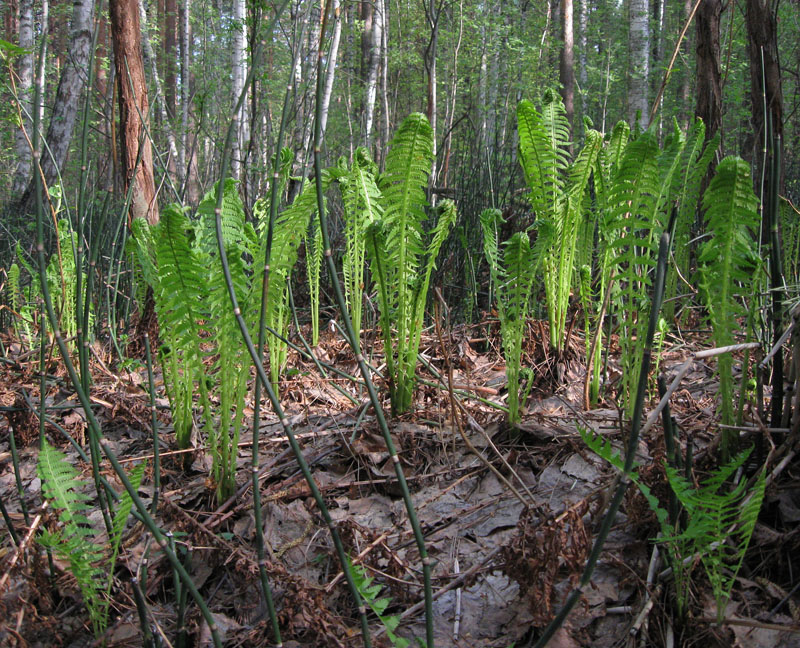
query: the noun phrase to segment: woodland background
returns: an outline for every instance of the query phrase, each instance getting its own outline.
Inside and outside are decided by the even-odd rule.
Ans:
[[[0,639],[103,643],[157,645],[150,628],[186,642],[246,645],[280,644],[279,629],[299,645],[370,645],[368,627],[399,645],[376,592],[390,590],[405,634],[448,645],[460,636],[446,624],[465,590],[464,646],[547,642],[546,626],[577,581],[592,545],[613,538],[561,638],[596,647],[630,642],[630,618],[643,608],[642,645],[686,645],[790,645],[797,635],[796,445],[800,434],[800,216],[800,3],[762,0],[474,2],[470,0],[283,0],[8,0],[0,9],[4,31],[0,46],[0,407],[5,415],[0,457],[14,462],[0,477],[10,563],[0,580],[0,608],[7,612]],[[395,240],[379,228],[349,229],[347,189],[359,173],[363,200],[397,209],[395,189],[412,185],[410,238],[422,270],[404,285],[415,301],[391,312],[378,275],[379,241]],[[371,362],[387,370],[374,394],[365,360],[337,304],[331,273],[314,289],[311,273],[324,256],[310,220],[326,182],[333,269],[353,258],[373,273],[350,292],[364,297],[363,338]],[[268,209],[279,212],[271,310],[280,331],[299,344],[290,352],[269,336],[270,379],[256,377],[236,325],[240,314],[255,329]],[[672,449],[656,426],[637,439],[648,386],[644,368],[655,338],[654,365],[684,368],[685,388],[671,400],[683,435]],[[647,582],[649,542],[658,532],[678,572],[685,553],[716,558],[706,578],[697,559],[674,596]],[[674,258],[656,260],[656,243],[672,212],[684,219]],[[713,568],[729,576],[738,618],[715,625],[727,612]],[[608,464],[656,494],[624,498]],[[655,332],[659,303],[650,287],[669,265],[668,304]],[[531,160],[544,140],[553,172],[538,186]],[[50,564],[17,538],[40,525]],[[704,363],[697,350],[748,341],[732,355]],[[693,527],[714,507],[733,517],[716,529]],[[740,432],[759,447],[748,465],[734,455]],[[47,333],[48,289],[58,307],[61,335]],[[411,133],[431,149],[398,162]],[[112,462],[113,453],[146,460],[127,474]],[[227,286],[218,263],[228,244],[234,276]],[[236,313],[226,292],[233,283],[248,302]],[[137,490],[136,514],[150,527],[124,525]],[[628,183],[639,155],[650,176]],[[147,560],[154,537],[162,547],[147,579]],[[405,384],[388,366],[410,358]],[[636,447],[639,469],[613,453]],[[323,328],[308,326],[315,305],[321,305]],[[158,540],[166,528],[182,534],[177,544]],[[756,371],[753,348],[773,352]],[[590,350],[592,335],[604,345],[601,386],[600,354]],[[750,482],[726,488],[737,468]],[[270,447],[258,473],[260,436]],[[150,367],[148,340],[155,340],[156,371]],[[157,447],[174,456],[160,467]],[[45,443],[45,429],[67,456]],[[688,479],[666,473],[664,459]],[[66,378],[71,356],[81,371]],[[345,549],[364,566],[349,568]]]

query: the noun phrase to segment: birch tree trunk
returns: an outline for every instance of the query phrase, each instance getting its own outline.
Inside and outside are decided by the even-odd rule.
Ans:
[[[440,7],[436,6],[436,0],[430,0],[425,5],[426,16],[430,30],[430,39],[424,54],[424,62],[427,75],[427,117],[432,129],[433,149],[433,159],[429,183],[432,185],[436,185],[437,131],[438,108],[437,103],[437,52],[439,28]]]
[[[30,51],[19,58],[17,89],[17,95],[21,120],[21,127],[16,130],[15,145],[17,161],[13,185],[14,192],[20,192],[24,190],[31,176],[32,156],[29,140],[32,136],[32,97],[34,62],[33,13],[33,0],[20,0],[18,25],[19,35],[18,46]]]
[[[165,0],[164,35],[164,94],[168,116],[171,121],[175,119],[177,106],[176,97],[176,55],[177,49],[176,45],[177,25],[177,0]]]
[[[155,189],[151,142],[145,131],[140,114],[145,120],[149,120],[149,106],[141,47],[141,35],[138,0],[110,0],[109,4],[114,55],[119,102],[120,126],[119,130],[122,147],[122,172],[125,192],[131,189],[131,200],[129,218],[145,218],[149,224],[158,223],[159,213]]]
[[[365,146],[369,148],[372,140],[371,136],[374,120],[379,72],[381,61],[381,51],[383,39],[382,33],[384,21],[383,16],[383,0],[375,0],[373,9],[370,15],[370,29],[368,39],[368,49],[364,57],[366,64],[365,97],[364,122],[364,134],[363,141]]]
[[[628,105],[629,121],[633,127],[637,122],[637,114],[641,116],[638,120],[639,127],[643,130],[647,129],[649,116],[648,91],[650,44],[649,17],[648,0],[630,0],[629,7],[629,71]]]
[[[588,110],[587,102],[588,84],[588,73],[587,56],[588,38],[589,0],[580,0],[579,23],[579,78],[582,114],[587,116]]]
[[[567,120],[573,128],[574,112],[574,45],[573,22],[573,0],[562,0],[561,9],[561,22],[562,46],[560,54],[559,77],[561,85],[561,93],[564,104]]]
[[[41,170],[47,187],[51,186],[56,180],[66,160],[83,89],[86,81],[92,33],[92,23],[94,0],[74,0],[68,54],[62,68],[59,83],[45,140],[47,144],[47,153],[41,156]],[[24,213],[30,213],[33,207],[34,183],[32,177],[19,203],[20,210]],[[48,8],[43,5],[43,11]]]
[[[246,0],[234,0],[233,4],[234,10],[233,20],[232,57],[232,99],[234,106],[244,88],[244,82],[247,74],[246,31]],[[233,117],[235,124],[235,134],[232,146],[231,165],[231,176],[240,180],[242,167],[242,153],[245,149],[247,122],[247,99],[242,104],[241,108]]]
[[[321,108],[321,132],[323,137],[326,130],[330,100],[334,83],[342,26],[339,0],[333,0],[333,9],[334,23],[333,32],[330,49],[327,59],[327,65],[325,82]]]

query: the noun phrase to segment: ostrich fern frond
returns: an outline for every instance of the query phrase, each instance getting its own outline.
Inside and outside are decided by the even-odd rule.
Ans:
[[[60,558],[69,562],[70,570],[76,580],[89,613],[95,635],[100,636],[106,627],[101,598],[104,588],[104,573],[99,565],[103,556],[101,548],[93,543],[94,532],[88,518],[91,509],[89,502],[91,498],[82,491],[89,485],[80,479],[78,470],[68,462],[64,454],[58,451],[43,439],[36,471],[42,481],[42,491],[45,498],[51,501],[53,507],[58,513],[58,520],[63,527],[55,531],[43,531],[39,537],[39,543],[51,548]]]
[[[357,149],[352,168],[344,173],[338,180],[344,206],[346,247],[342,265],[346,301],[354,330],[358,335],[361,328],[366,256],[366,228],[373,222],[383,217],[383,210],[380,205],[381,194],[375,180],[376,166],[369,156],[367,149],[361,147]]]
[[[740,286],[743,293],[750,294],[752,289],[753,273],[758,261],[750,231],[758,227],[758,200],[753,192],[749,164],[737,157],[725,157],[718,166],[716,173],[703,197],[707,230],[714,234],[704,245],[699,253],[703,291],[716,347],[733,344],[738,327],[737,318],[744,311],[736,298]],[[718,369],[720,381],[720,413],[723,424],[734,424],[732,358],[728,353],[718,357]]]
[[[409,410],[416,379],[415,372],[428,286],[439,250],[456,218],[456,210],[452,201],[442,201],[438,208],[438,221],[431,232],[424,232],[423,224],[427,218],[426,209],[428,205],[425,192],[433,156],[433,142],[432,129],[423,115],[416,112],[405,119],[392,140],[386,162],[386,171],[378,178],[377,185],[381,191],[379,203],[384,215],[367,228],[367,249],[372,269],[372,277],[378,287],[381,329],[390,381],[392,411],[396,414]]]

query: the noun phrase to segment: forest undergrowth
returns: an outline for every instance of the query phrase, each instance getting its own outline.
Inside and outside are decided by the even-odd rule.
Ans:
[[[493,405],[505,401],[507,382],[497,319],[489,316],[477,324],[425,331],[420,350],[425,362],[412,412],[392,421],[391,428],[435,565],[435,631],[439,645],[527,646],[530,628],[547,623],[582,570],[614,480],[614,473],[581,440],[588,429],[620,449],[619,410],[604,405],[586,411],[583,406],[583,341],[577,331],[568,337],[563,355],[553,357],[544,322],[527,322],[522,363],[536,375],[517,426],[508,426]],[[791,477],[771,464],[774,477],[720,627],[709,580],[698,563],[687,565],[686,617],[676,623],[669,576],[655,577],[651,540],[658,532],[657,518],[640,492],[629,491],[584,598],[559,636],[570,645],[617,646],[635,640],[663,646],[671,623],[681,645],[790,646],[796,638],[792,598],[776,584],[785,572],[796,568],[789,493],[783,485]],[[362,392],[347,380],[321,376],[311,362],[289,351],[290,374],[281,379],[282,400],[354,564],[378,582],[388,600],[381,617],[400,617],[395,639],[425,635],[420,613],[420,575],[412,566],[419,560],[404,523],[396,479]],[[156,376],[162,478],[157,521],[168,530],[196,585],[204,591],[225,645],[272,645],[259,594],[248,471],[250,439],[245,432],[240,439],[235,496],[221,503],[209,478],[208,449],[198,438],[188,450],[178,450],[159,371]],[[267,413],[262,418],[263,467],[259,473],[269,555],[268,568],[283,634],[300,645],[358,645],[352,631],[357,619],[308,490],[287,452],[279,421]],[[32,545],[25,565],[8,563],[15,551],[6,551],[3,573],[4,640],[11,645],[89,645],[93,641],[90,621],[68,562],[56,554],[53,575],[48,577],[46,554]],[[56,524],[38,496],[37,445],[38,360],[7,336],[0,397],[17,445],[18,471],[30,522],[24,522],[9,454],[2,477],[2,497],[21,536]],[[140,524],[132,523],[123,536],[109,596],[109,625],[101,638],[110,646],[141,645],[142,635],[129,583],[138,578],[155,633],[178,637],[173,571]],[[107,349],[96,343],[93,350],[91,399],[106,439],[126,466],[146,465],[139,494],[148,505],[153,499],[152,438],[146,370],[140,363],[116,372]],[[690,354],[709,345],[709,331],[694,330],[664,341],[660,369],[669,378],[688,359],[691,364],[671,402],[671,416],[680,423],[684,450],[690,447],[697,475],[713,474],[717,467],[716,379],[707,365]],[[48,363],[47,434],[83,476],[82,491],[90,491],[91,468],[67,439],[83,442],[86,424],[62,367],[52,358]],[[655,427],[644,435],[636,450],[640,478],[667,509],[664,434]],[[355,359],[341,336],[324,331],[316,354],[346,371],[355,369]],[[197,646],[211,639],[199,614],[189,606],[184,621],[187,636]],[[759,451],[778,458],[780,439],[773,431]],[[618,348],[613,342],[607,368],[612,382],[620,371]],[[370,622],[377,636],[385,625],[373,614]],[[383,359],[377,345],[370,361],[380,368]],[[337,384],[357,398],[355,406],[336,389]],[[97,509],[85,524],[98,525]],[[108,542],[100,531],[93,541]]]

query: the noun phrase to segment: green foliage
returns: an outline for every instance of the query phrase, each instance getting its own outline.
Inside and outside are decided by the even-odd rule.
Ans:
[[[302,241],[307,240],[307,267],[315,264],[316,270],[309,269],[310,291],[318,311],[321,243],[316,254],[308,241],[308,233],[309,222],[317,214],[316,190],[313,182],[306,181],[301,191],[292,204],[277,217],[274,225],[272,246],[269,263],[270,267],[267,303],[267,325],[285,337],[287,333],[290,319],[289,295],[289,283],[293,269],[298,257],[299,246]],[[288,347],[284,342],[274,335],[269,335],[268,344],[270,360],[270,377],[276,390],[281,370],[285,365]],[[259,230],[266,227],[268,216],[267,204],[257,201],[254,211],[259,221]],[[327,175],[322,179],[326,188],[330,180]],[[260,250],[256,258],[263,259],[264,252]]]
[[[383,217],[383,210],[380,203],[381,195],[375,180],[377,169],[366,148],[361,147],[356,150],[355,158],[351,169],[347,171],[344,161],[340,162],[341,174],[338,179],[344,206],[346,248],[342,262],[345,297],[354,331],[359,334],[362,322],[363,294],[365,285],[366,231],[369,225]]]
[[[681,530],[678,521],[671,522],[668,514],[648,487],[640,481],[635,470],[627,475],[647,499],[659,522],[660,534],[657,539],[667,550],[676,586],[676,596],[680,613],[684,615],[691,575],[692,561],[686,561],[694,555],[699,556],[711,584],[717,605],[717,616],[720,623],[724,618],[726,605],[751,538],[764,496],[765,474],[762,469],[751,490],[747,491],[745,480],[731,487],[728,480],[743,465],[750,453],[748,449],[715,471],[697,489],[673,467],[667,466],[666,471],[670,486],[684,510],[685,529]],[[624,471],[624,461],[608,440],[587,430],[581,430],[581,436],[589,448],[620,471]]]
[[[506,242],[502,265],[497,237],[497,225],[502,219],[501,211],[494,209],[488,209],[479,214],[484,236],[484,251],[490,270],[491,279],[494,286],[508,381],[508,415],[510,423],[517,423],[520,418],[519,382],[521,367],[522,344],[529,311],[529,304],[535,269],[532,251],[527,234],[523,232],[516,233]]]
[[[377,283],[381,328],[389,377],[392,410],[396,415],[410,408],[416,378],[415,371],[430,277],[440,248],[456,218],[456,209],[453,201],[443,200],[437,208],[438,219],[432,230],[424,232],[427,202],[425,192],[433,154],[432,129],[423,115],[415,112],[404,120],[392,141],[386,164],[386,170],[377,183],[381,191],[380,205],[384,216],[367,227],[367,252],[371,262],[373,280]]]
[[[672,191],[677,211],[677,217],[672,235],[675,266],[684,277],[690,277],[689,258],[689,243],[691,229],[695,222],[697,209],[700,201],[701,184],[709,165],[719,146],[719,132],[709,142],[705,143],[705,125],[701,119],[695,119],[688,130],[680,159],[680,166],[678,172],[674,174]],[[675,302],[668,299],[676,294],[678,272],[669,273],[665,294],[664,312],[668,322],[672,319]]]
[[[162,342],[159,355],[163,367],[165,387],[170,403],[177,442],[180,448],[189,447],[193,422],[193,395],[198,393],[206,420],[210,425],[210,409],[201,348],[200,321],[205,318],[205,298],[208,269],[203,265],[199,254],[192,245],[194,231],[183,209],[175,205],[170,205],[162,210],[159,224],[151,230],[143,219],[134,219],[132,226],[134,238],[137,242],[137,255],[144,277],[152,282],[156,312],[158,317]],[[148,244],[154,243],[154,253]]]
[[[567,313],[575,266],[576,248],[579,232],[589,207],[585,202],[586,189],[597,162],[603,139],[601,134],[588,128],[584,147],[570,166],[569,159],[569,126],[562,101],[556,93],[550,91],[545,94],[541,113],[537,112],[531,102],[521,101],[517,109],[520,159],[527,183],[531,191],[529,198],[536,215],[536,256],[543,270],[549,322],[551,346],[558,350],[563,348]]]
[[[406,648],[411,644],[408,640],[396,635],[395,632],[400,622],[399,617],[385,614],[392,599],[386,597],[379,597],[382,589],[381,585],[374,582],[374,578],[370,576],[362,565],[355,565],[351,563],[349,566],[356,588],[364,601],[378,618],[384,627],[387,637],[395,648]]]
[[[110,542],[111,555],[107,570],[101,566],[104,554],[103,546],[92,541],[96,534],[89,520],[91,497],[82,492],[88,488],[88,482],[81,480],[79,471],[69,463],[65,455],[43,440],[36,471],[42,481],[43,494],[57,512],[61,528],[55,531],[43,531],[38,538],[41,544],[52,549],[61,560],[67,561],[79,587],[90,616],[95,636],[99,638],[105,631],[108,620],[109,596],[113,572],[124,528],[131,510],[132,502],[126,491],[122,496],[120,504],[113,517],[113,535]],[[135,489],[140,485],[145,463],[134,468],[131,479]]]
[[[32,346],[35,340],[34,329],[35,323],[34,319],[35,313],[35,307],[26,300],[20,286],[20,266],[13,262],[7,273],[7,289],[8,303],[12,313],[14,327],[17,339],[28,347]]]
[[[243,346],[220,263],[216,239],[216,187],[205,195],[198,207],[196,221],[190,221],[184,210],[176,205],[168,206],[162,211],[160,224],[151,229],[142,219],[133,220],[135,251],[143,278],[152,284],[161,333],[160,355],[178,443],[182,447],[189,447],[194,420],[194,395],[198,394],[203,424],[213,461],[212,472],[219,500],[226,499],[234,492],[239,437],[245,414],[245,396],[251,369],[251,358]],[[229,179],[225,184],[221,210],[222,233],[234,285],[242,314],[248,326],[255,327],[258,318],[267,236],[259,236],[255,228],[245,221],[244,208],[238,195],[235,181]],[[267,298],[267,324],[284,337],[289,323],[288,282],[310,217],[316,210],[315,194],[308,183],[297,200],[277,217],[273,230]],[[271,378],[276,387],[287,352],[285,343],[272,334],[268,339]],[[260,199],[254,206],[258,232],[265,234],[269,221],[269,199]],[[285,184],[291,157],[284,151],[279,182]],[[214,358],[211,367],[204,361],[206,357]]]
[[[682,534],[674,534],[672,528],[662,539],[669,547],[671,543],[685,551],[681,557],[698,553],[711,584],[717,605],[717,619],[721,622],[725,616],[725,609],[757,521],[765,490],[765,474],[763,469],[750,492],[746,490],[746,483],[743,479],[731,488],[727,481],[743,465],[751,450],[746,450],[714,472],[696,489],[673,468],[667,467],[667,473],[670,485],[687,514],[688,523]]]
[[[739,286],[744,294],[752,294],[754,271],[759,262],[750,230],[759,226],[758,201],[753,192],[749,165],[739,158],[728,157],[721,161],[703,199],[707,229],[714,234],[702,247],[699,256],[701,268],[701,283],[716,347],[735,343],[735,332],[738,328],[737,317],[745,312],[735,295]],[[720,413],[722,423],[732,425],[734,420],[732,358],[729,354],[723,354],[717,359],[720,382]]]

